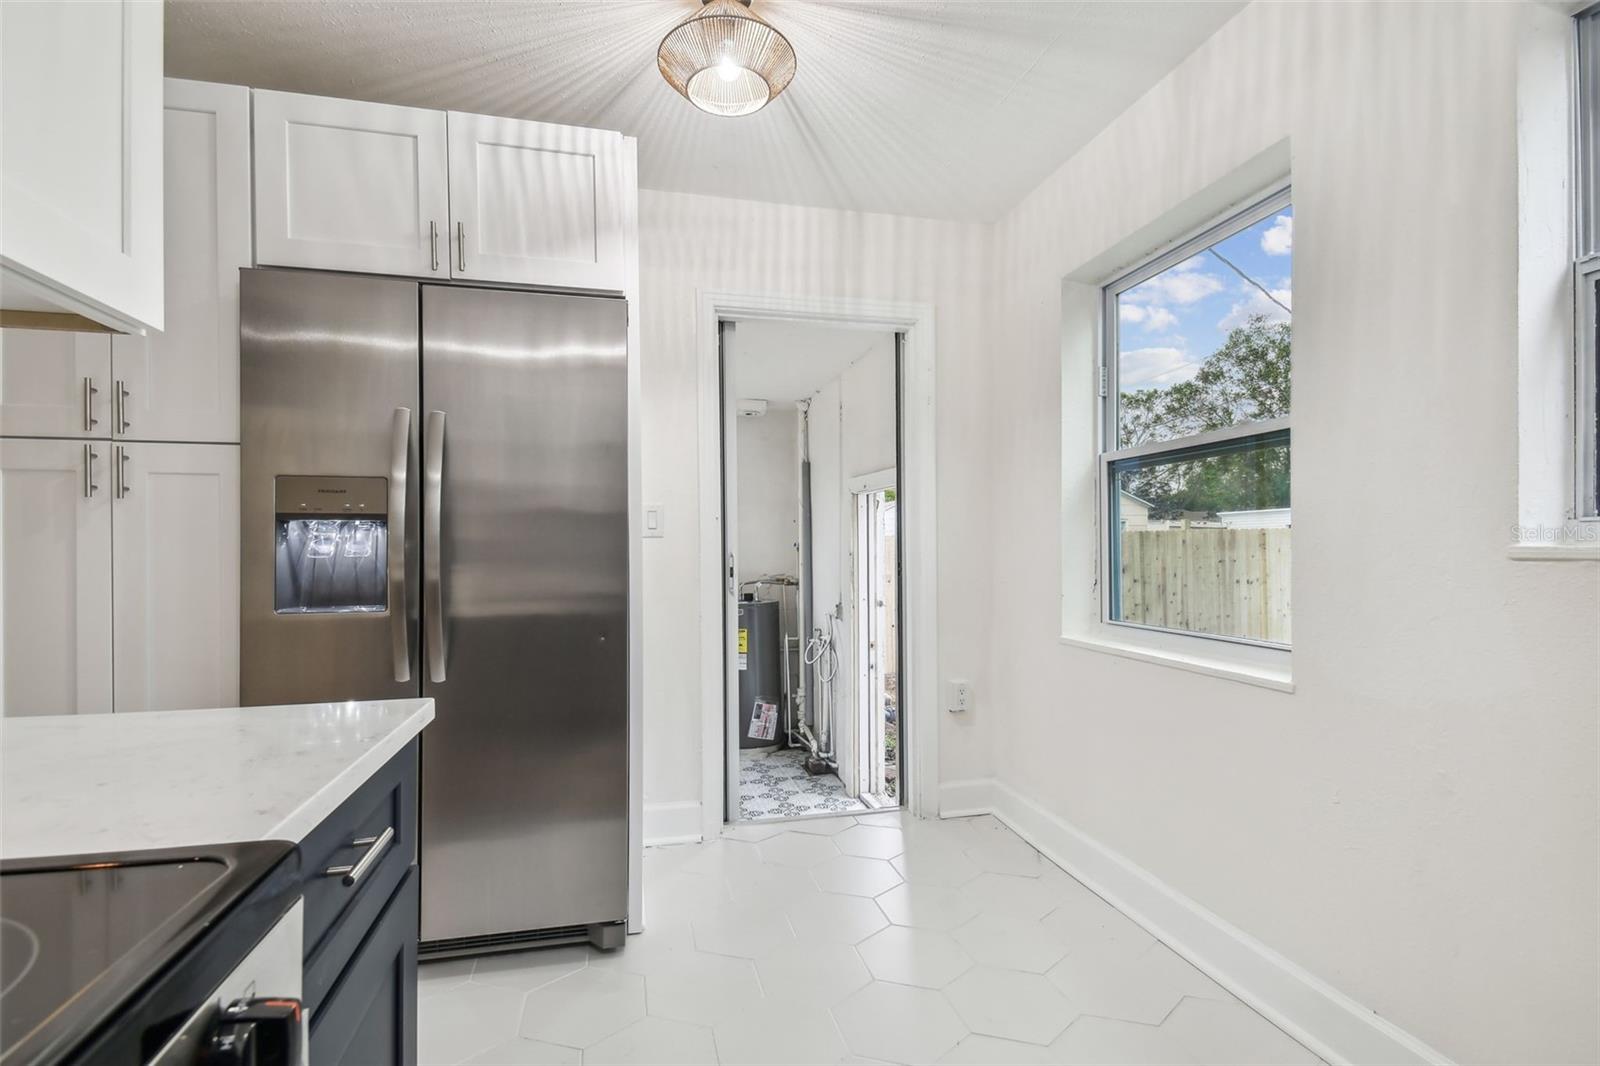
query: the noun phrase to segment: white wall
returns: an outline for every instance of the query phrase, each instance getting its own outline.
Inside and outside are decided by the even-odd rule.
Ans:
[[[718,486],[698,484],[697,320],[699,293],[712,291],[874,299],[931,304],[936,316],[939,541],[940,677],[969,677],[980,687],[985,683],[988,523],[981,504],[987,497],[988,339],[983,335],[993,227],[847,212],[643,190],[640,196],[644,498],[665,508],[666,536],[644,541],[646,836],[672,812],[675,825],[699,824],[686,806],[700,802],[700,723],[705,700],[721,696],[700,691],[700,521],[709,515]],[[949,779],[988,774],[988,748],[979,725],[927,708],[939,721],[941,773]]]
[[[738,549],[737,566],[740,583],[777,574],[798,579],[799,460],[797,435],[798,415],[794,405],[773,404],[762,417],[741,417],[736,421],[737,511]]]
[[[1398,1025],[1462,1062],[1593,1062],[1597,1059],[1597,663],[1600,568],[1592,563],[1513,562],[1506,555],[1517,513],[1517,187],[1514,13],[1508,6],[1332,3],[1251,5],[1002,220],[996,231],[994,336],[979,357],[990,375],[988,550],[995,601],[1007,609],[986,640],[990,695],[978,707],[998,778]],[[1112,247],[1174,236],[1144,230],[1288,137],[1295,190],[1294,693],[1286,694],[1061,644],[1062,599],[1092,595],[1092,480],[1085,476],[1093,434],[1078,432],[1093,412],[1091,358],[1068,336],[1063,380],[1062,280]],[[1063,416],[1072,453],[1062,466]]]

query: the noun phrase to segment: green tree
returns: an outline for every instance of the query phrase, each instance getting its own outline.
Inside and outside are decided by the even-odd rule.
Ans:
[[[1291,325],[1287,322],[1270,322],[1259,314],[1231,330],[1221,346],[1206,359],[1192,379],[1164,389],[1142,389],[1120,394],[1119,444],[1124,447],[1284,416],[1290,409]],[[1284,507],[1289,505],[1289,448],[1281,445],[1247,445],[1205,456],[1128,469],[1119,476],[1120,488],[1150,503],[1152,518],[1174,518],[1187,511],[1213,514],[1219,511]]]

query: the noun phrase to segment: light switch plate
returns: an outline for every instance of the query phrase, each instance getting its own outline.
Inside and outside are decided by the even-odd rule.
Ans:
[[[660,538],[664,536],[664,507],[658,504],[653,505],[647,504],[643,510],[642,536],[646,538]]]

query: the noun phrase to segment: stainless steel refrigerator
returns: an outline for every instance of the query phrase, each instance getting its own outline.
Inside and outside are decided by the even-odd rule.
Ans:
[[[424,954],[467,953],[567,938],[620,944],[627,908],[627,478],[626,307],[623,300],[262,268],[241,271],[242,446],[241,687],[245,705],[426,695],[436,699],[436,718],[421,737],[421,938]]]

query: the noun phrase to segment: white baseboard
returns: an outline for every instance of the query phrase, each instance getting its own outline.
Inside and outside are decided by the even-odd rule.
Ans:
[[[697,800],[671,803],[646,804],[644,808],[644,821],[643,842],[645,847],[698,842],[702,840],[701,805]]]
[[[1450,1059],[1169,886],[1118,853],[1001,782],[987,779],[948,782],[940,789],[941,817],[992,813],[1047,857],[1329,1063],[1433,1064],[1451,1066]]]
[[[995,806],[995,782],[991,779],[983,778],[941,782],[939,789],[939,818],[965,817],[993,813]]]

